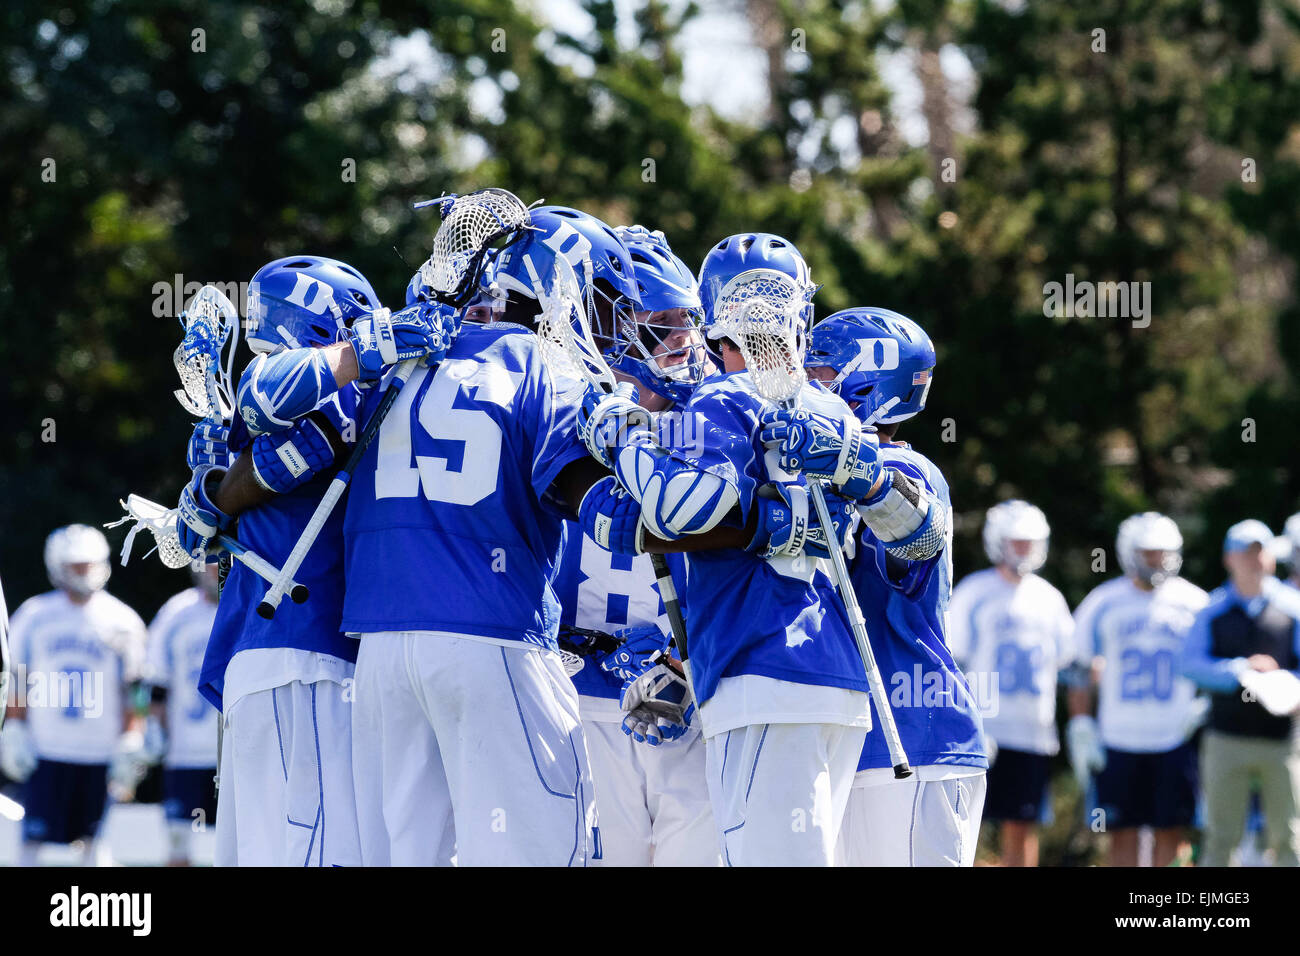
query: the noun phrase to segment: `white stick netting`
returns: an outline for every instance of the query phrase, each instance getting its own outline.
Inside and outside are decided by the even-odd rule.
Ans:
[[[803,364],[806,341],[804,311],[807,306],[807,292],[788,276],[774,270],[756,269],[739,274],[723,287],[714,308],[714,334],[727,337],[738,346],[759,395],[771,401],[780,403],[792,400],[806,380]]]
[[[175,351],[173,359],[183,389],[175,393],[182,405],[196,417],[217,421],[229,418],[233,410],[233,404],[228,369],[223,377],[221,359],[223,350],[239,322],[237,310],[226,295],[214,286],[206,284],[191,300],[182,314],[185,336]]]
[[[590,384],[610,392],[617,383],[593,337],[584,307],[580,286],[574,268],[561,256],[556,256],[551,274],[539,283],[534,275],[534,284],[541,289],[540,299],[541,309],[536,329],[543,361],[558,379]]]
[[[487,250],[497,241],[526,227],[529,222],[528,210],[517,197],[503,189],[489,188],[462,196],[450,196],[440,203],[443,220],[434,237],[432,253],[420,269],[421,280],[436,293],[449,300],[468,298]]]
[[[176,528],[178,509],[169,509],[139,495],[131,494],[126,501],[119,502],[127,513],[125,517],[105,525],[106,528],[113,528],[131,521],[135,523],[127,533],[120,556],[120,564],[125,567],[129,559],[136,535],[142,530],[147,530],[154,538],[154,548],[145,557],[156,550],[163,565],[174,569],[183,567],[191,563],[192,557],[181,547]]]

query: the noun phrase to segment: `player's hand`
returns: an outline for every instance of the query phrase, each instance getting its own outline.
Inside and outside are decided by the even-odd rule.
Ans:
[[[266,490],[282,494],[290,492],[306,483],[333,463],[335,456],[334,449],[325,431],[312,418],[301,418],[289,430],[260,435],[255,438],[251,447],[254,479]]]
[[[358,380],[363,383],[376,382],[388,367],[408,359],[421,358],[427,366],[442,360],[451,344],[454,334],[454,316],[450,322],[437,303],[418,302],[395,314],[384,308],[377,309],[369,318],[359,320],[342,335],[355,351],[358,369]]]
[[[764,484],[755,500],[758,511],[758,528],[745,549],[764,558],[806,556],[814,558],[830,558],[828,540],[832,540],[842,549],[846,546],[856,525],[856,510],[849,500],[833,491],[824,492],[834,527],[833,539],[829,539],[819,521],[807,486],[791,482]]]
[[[851,498],[863,498],[870,492],[880,474],[881,464],[878,441],[873,432],[866,431],[850,413],[839,419],[802,409],[770,409],[760,416],[760,439],[766,447],[777,451],[781,468],[789,472],[830,481]]]
[[[1106,762],[1106,755],[1100,739],[1098,728],[1095,720],[1092,716],[1079,714],[1071,717],[1067,725],[1067,742],[1072,769],[1081,788],[1086,788],[1088,781],[1092,775],[1104,769]]]
[[[195,425],[187,445],[186,460],[191,471],[206,465],[211,465],[227,468],[231,462],[231,456],[227,444],[230,428],[224,424],[218,424],[205,420]]]
[[[578,517],[585,534],[606,550],[619,554],[635,555],[642,553],[643,526],[641,521],[642,505],[612,476],[607,476],[590,487],[579,504]]]
[[[191,558],[214,561],[216,557],[209,554],[209,545],[212,538],[229,527],[234,520],[214,504],[209,494],[208,485],[209,481],[219,481],[226,469],[213,466],[205,466],[195,471],[190,482],[182,491],[178,505],[177,531],[180,545]]]
[[[1269,672],[1279,669],[1279,664],[1275,658],[1267,654],[1255,654],[1247,657],[1247,663],[1250,669],[1259,672]]]
[[[600,663],[601,669],[613,675],[626,684],[654,665],[655,661],[666,652],[669,639],[655,623],[622,628],[612,635],[623,642],[620,646],[603,657]]]
[[[648,432],[652,423],[650,413],[636,403],[637,391],[634,385],[626,382],[618,384],[610,394],[590,385],[586,389],[578,416],[579,436],[593,457],[609,468],[614,468],[613,455],[636,434]]]
[[[0,768],[6,776],[18,783],[22,783],[26,781],[37,765],[37,757],[25,721],[16,719],[8,719],[0,729]]]
[[[640,674],[624,684],[620,704],[625,713],[622,729],[636,740],[655,746],[684,735],[691,725],[696,706],[684,677],[667,663],[667,654],[656,656]]]
[[[830,546],[843,550],[847,547],[857,521],[857,511],[854,503],[846,497],[834,491],[826,489],[823,492],[833,526],[834,533],[829,539],[820,521],[815,507],[810,510],[810,527],[804,543],[804,553],[810,557],[821,558],[830,558]]]

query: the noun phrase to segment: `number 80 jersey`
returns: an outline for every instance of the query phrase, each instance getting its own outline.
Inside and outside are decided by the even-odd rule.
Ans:
[[[1081,661],[1087,663],[1098,656],[1104,660],[1098,696],[1098,721],[1102,741],[1107,747],[1130,752],[1165,752],[1179,745],[1185,737],[1195,690],[1191,681],[1181,675],[1180,665],[1185,639],[1197,612],[1209,602],[1204,590],[1179,577],[1170,578],[1152,591],[1142,591],[1127,577],[1109,580],[1095,588],[1075,610],[1076,634]]]
[[[564,466],[587,455],[576,434],[577,398],[561,394],[541,360],[537,337],[518,325],[465,325],[438,369],[419,368],[403,388],[352,479],[344,525],[346,590],[342,628],[349,633],[416,630],[439,631],[554,647],[560,612],[552,585],[562,539],[563,506],[552,494],[552,485]],[[372,409],[380,397],[376,393],[366,402]]]

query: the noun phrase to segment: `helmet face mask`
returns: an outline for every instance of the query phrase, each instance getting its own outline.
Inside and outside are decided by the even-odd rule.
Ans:
[[[108,541],[99,530],[86,525],[75,524],[55,530],[46,540],[44,557],[48,576],[53,586],[75,597],[85,599],[105,586],[111,574]]]
[[[993,564],[1006,567],[1020,577],[1037,571],[1045,564],[1050,536],[1050,528],[1042,511],[1028,502],[1014,498],[989,508],[983,530],[983,539],[986,555]]]

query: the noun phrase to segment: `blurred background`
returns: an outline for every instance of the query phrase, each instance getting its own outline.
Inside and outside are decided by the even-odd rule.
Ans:
[[[52,528],[74,521],[103,525],[130,491],[172,504],[187,476],[182,447],[193,422],[173,398],[179,283],[246,282],[266,260],[306,250],[354,262],[389,301],[397,303],[437,224],[411,201],[488,184],[665,231],[680,256],[697,265],[712,242],[742,229],[776,232],[796,241],[812,267],[819,317],[852,305],[885,305],[918,320],[937,342],[939,363],[927,411],[899,433],[939,463],[953,487],[957,577],[985,565],[979,534],[985,508],[1010,495],[1044,509],[1054,532],[1045,574],[1074,604],[1115,566],[1114,529],[1127,514],[1154,507],[1175,517],[1187,541],[1184,575],[1208,590],[1223,578],[1217,556],[1225,527],[1249,515],[1278,529],[1300,500],[1293,432],[1300,415],[1300,308],[1294,295],[1300,246],[1300,12],[1286,0],[1034,0],[721,0],[704,4],[629,0],[248,3],[7,1],[0,15],[0,403],[8,418],[0,450],[0,571],[11,608],[47,587],[40,548]],[[1150,320],[1045,316],[1045,283],[1150,282]],[[108,585],[147,618],[188,579],[138,558]],[[1064,836],[1044,842],[1044,862],[1062,862]]]

